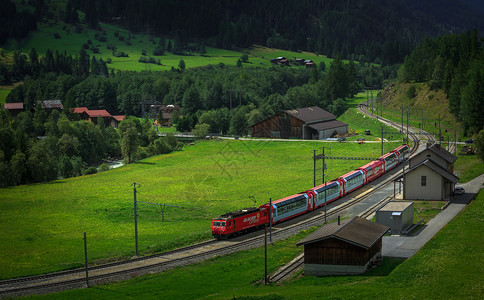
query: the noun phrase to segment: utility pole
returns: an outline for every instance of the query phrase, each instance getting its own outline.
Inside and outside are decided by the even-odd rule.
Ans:
[[[441,143],[441,133],[440,118],[440,112],[439,114],[439,118],[438,122],[439,126],[439,146]]]
[[[138,236],[137,219],[137,202],[136,198],[137,196],[137,192],[136,188],[137,186],[140,187],[140,184],[138,184],[135,182],[131,185],[133,186],[134,198],[134,214],[135,232],[135,244],[136,256],[139,256],[138,245]]]
[[[401,131],[403,134],[403,105],[401,105]]]
[[[327,221],[327,201],[327,197],[326,190],[327,190],[325,178],[326,163],[325,162],[325,147],[322,147],[323,163],[323,168],[322,172],[323,176],[323,182],[325,185],[324,195],[325,199],[325,203],[324,207],[325,209],[324,222],[326,225]]]
[[[264,225],[265,230],[264,234],[265,248],[265,272],[264,279],[265,285],[267,285],[269,281],[268,279],[267,272],[267,224]]]
[[[270,198],[269,205],[269,222],[270,236],[269,234],[270,238],[270,243],[272,243],[272,198]]]
[[[87,250],[87,243],[86,232],[84,232],[84,244],[85,262],[85,268],[86,284],[88,288],[89,286],[88,267]]]
[[[406,136],[406,143],[408,143],[409,127],[409,122],[410,110],[408,105],[407,116],[407,121]]]
[[[316,155],[316,151],[318,150],[313,150],[313,158],[314,162],[313,181],[313,187],[317,186],[316,185],[316,159],[317,161]]]

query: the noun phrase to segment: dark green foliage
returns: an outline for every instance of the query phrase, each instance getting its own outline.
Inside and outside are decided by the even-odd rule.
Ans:
[[[90,167],[86,169],[83,173],[85,175],[95,174],[97,173],[97,169],[94,167]]]
[[[465,133],[470,135],[478,133],[484,125],[482,116],[484,112],[482,108],[484,104],[482,94],[483,76],[482,69],[484,65],[484,50],[477,31],[473,30],[462,34],[442,36],[436,39],[427,39],[422,43],[407,57],[399,75],[400,79],[406,81],[428,82],[432,89],[444,88],[449,100],[449,111],[461,120]],[[407,96],[412,99],[416,94],[414,90],[409,90]]]
[[[484,129],[482,129],[476,136],[475,141],[477,149],[477,155],[478,155],[482,162],[484,162]]]

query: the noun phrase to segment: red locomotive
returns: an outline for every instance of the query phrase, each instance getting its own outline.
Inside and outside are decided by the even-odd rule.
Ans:
[[[315,187],[307,191],[286,197],[262,205],[258,208],[253,207],[232,212],[222,215],[212,221],[212,234],[216,239],[228,238],[254,230],[261,228],[269,222],[270,217],[273,224],[278,223],[305,213],[332,202],[348,194],[366,184],[374,180],[395,167],[409,157],[410,149],[408,145],[401,145],[378,159],[366,164],[359,168],[337,178],[337,179]]]

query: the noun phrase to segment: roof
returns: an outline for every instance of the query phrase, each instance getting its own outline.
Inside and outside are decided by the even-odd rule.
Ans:
[[[290,110],[285,110],[286,113],[290,115],[307,123],[312,122],[330,119],[336,119],[336,116],[329,112],[317,106],[313,106],[311,107],[301,108]]]
[[[8,110],[16,110],[21,109],[19,110],[23,109],[23,102],[19,102],[15,103],[6,103],[4,104],[4,108]]]
[[[73,113],[75,113],[79,114],[88,110],[88,108],[86,107],[75,107],[77,108],[72,108],[69,110]]]
[[[444,148],[442,148],[439,144],[435,143],[430,146],[427,149],[433,152],[441,157],[450,163],[453,164],[458,158],[454,155],[448,151]]]
[[[86,111],[85,111],[89,116],[90,117],[110,117],[111,115],[105,110],[88,110]]]
[[[404,210],[411,205],[412,205],[413,201],[391,201],[379,209],[377,210],[380,211],[391,211],[393,212],[397,211],[399,212]]]
[[[115,115],[117,116],[112,116],[114,119],[120,122],[124,120],[125,119],[125,115]]]
[[[330,121],[325,121],[316,123],[308,124],[308,127],[310,127],[318,131],[324,130],[341,127],[344,126],[348,126],[348,124],[342,122],[337,120],[328,120]]]
[[[61,100],[44,100],[46,101],[42,101],[42,108],[51,108],[49,109],[61,108],[62,110],[63,106]]]
[[[409,173],[423,165],[427,167],[443,177],[455,184],[459,181],[459,178],[453,174],[449,172],[438,164],[433,161],[429,158],[428,158],[408,171],[408,173]]]
[[[335,238],[358,246],[367,249],[371,247],[387,232],[390,227],[369,221],[360,217],[353,217],[352,219],[343,221],[340,226],[336,222],[324,225],[297,243],[297,246],[309,244],[331,238]]]

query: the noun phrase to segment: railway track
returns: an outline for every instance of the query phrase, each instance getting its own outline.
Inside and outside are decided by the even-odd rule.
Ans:
[[[133,276],[164,271],[172,268],[202,261],[218,255],[224,255],[245,249],[262,246],[264,242],[264,236],[260,235],[240,241],[218,241],[214,239],[190,246],[154,255],[132,259],[124,261],[89,267],[89,284],[93,285],[132,278]],[[85,268],[40,275],[0,281],[0,297],[7,297],[54,292],[69,289],[86,287]],[[351,194],[347,196],[349,200],[328,211],[324,214],[320,212],[311,217],[294,224],[275,229],[272,233],[272,237],[276,240],[287,238],[302,230],[321,224],[325,221],[331,221],[356,204],[366,199],[400,175],[392,171],[393,175],[386,178],[373,188],[360,194],[358,197],[350,198]],[[288,274],[277,274],[271,278],[271,282],[280,281],[303,264],[300,259],[287,269],[282,271]],[[414,141],[410,156],[418,150],[420,140],[415,133],[409,131],[409,135]],[[381,121],[398,129],[400,124],[379,118]],[[366,213],[379,207],[379,203],[370,209]]]

